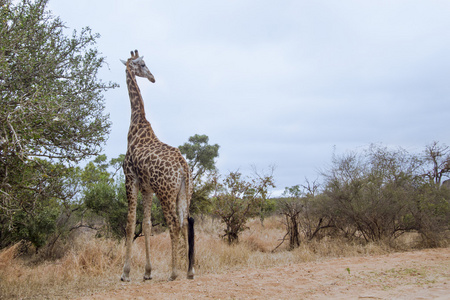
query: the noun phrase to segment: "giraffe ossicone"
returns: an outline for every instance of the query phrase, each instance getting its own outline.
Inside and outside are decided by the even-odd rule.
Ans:
[[[151,231],[151,210],[153,194],[158,197],[169,229],[172,247],[172,270],[169,280],[175,280],[178,275],[178,264],[180,240],[180,234],[183,238],[188,262],[187,278],[194,279],[194,221],[189,215],[189,208],[192,191],[192,181],[190,168],[178,148],[172,147],[160,141],[156,136],[150,124],[146,118],[143,100],[135,78],[137,76],[149,79],[152,83],[156,81],[137,50],[135,50],[127,61],[122,61],[126,66],[126,79],[131,107],[131,118],[128,136],[128,144],[123,166],[128,204],[128,211],[126,231],[126,247],[123,271],[121,281],[130,281],[131,259],[133,238],[136,224],[136,212],[138,192],[142,192],[144,209],[143,230],[145,238],[146,260],[144,280],[151,279],[150,239]]]

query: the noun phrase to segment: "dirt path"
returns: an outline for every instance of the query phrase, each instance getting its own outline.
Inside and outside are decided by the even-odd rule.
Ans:
[[[304,263],[267,269],[248,269],[222,274],[210,274],[199,276],[194,280],[181,279],[174,282],[155,282],[119,283],[116,290],[88,296],[83,299],[450,299],[450,248],[444,248],[376,256],[330,259],[317,262]]]

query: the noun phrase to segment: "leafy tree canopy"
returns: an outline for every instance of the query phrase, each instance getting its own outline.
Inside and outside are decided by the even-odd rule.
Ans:
[[[248,219],[257,215],[260,213],[261,201],[268,192],[268,189],[275,187],[272,175],[265,175],[264,177],[248,178],[243,177],[239,171],[230,172],[222,181],[217,175],[215,179],[214,214],[219,217],[226,226],[224,237],[226,237],[229,244],[236,243],[239,241],[239,234],[247,228],[245,225]]]
[[[219,155],[219,144],[210,145],[208,144],[209,140],[208,136],[195,134],[194,136],[191,136],[187,142],[179,147],[181,153],[185,155],[188,163],[191,169],[194,186],[190,209],[190,213],[208,213],[212,210],[210,195],[214,188],[213,180],[214,174],[217,170],[215,164],[215,160]]]
[[[181,153],[186,155],[186,158],[191,168],[192,173],[194,182],[197,178],[198,179],[207,171],[212,171],[216,169],[215,164],[215,159],[220,155],[218,151],[220,146],[218,144],[210,145],[208,143],[209,139],[207,135],[200,135],[196,134],[190,137],[188,142],[183,145],[179,146]]]
[[[97,72],[105,62],[95,47],[99,35],[92,33],[89,28],[84,28],[80,32],[74,31],[70,37],[66,36],[64,23],[45,9],[49,0],[36,0],[8,1],[0,2],[0,140],[0,223],[2,235],[18,230],[19,226],[14,222],[14,215],[20,211],[23,219],[36,218],[40,207],[48,207],[45,201],[61,201],[60,188],[64,181],[65,170],[69,164],[78,162],[92,155],[97,155],[102,149],[110,128],[109,116],[104,114],[104,99],[101,93],[118,85],[111,83],[104,83],[97,76]]]

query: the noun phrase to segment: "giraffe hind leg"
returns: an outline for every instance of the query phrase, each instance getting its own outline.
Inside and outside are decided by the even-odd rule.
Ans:
[[[168,219],[167,217],[166,220],[168,224],[170,233],[172,250],[172,271],[170,276],[168,280],[171,281],[175,280],[178,276],[178,269],[177,271],[178,264],[178,259],[179,253],[178,253],[180,237],[180,227],[176,219],[176,216],[171,215]],[[171,219],[170,221],[168,220]]]
[[[188,197],[185,185],[185,181],[183,178],[180,190],[177,196],[177,207],[183,240],[185,248],[188,265],[187,278],[192,280],[194,277],[194,267],[193,269],[194,261],[194,219],[189,216],[189,204]]]
[[[176,207],[176,195],[168,196],[158,195],[163,211],[169,231],[171,241],[172,259],[172,270],[171,274],[168,279],[170,281],[174,280],[178,277],[178,273],[177,269],[179,252],[178,251],[179,247],[180,227]]]

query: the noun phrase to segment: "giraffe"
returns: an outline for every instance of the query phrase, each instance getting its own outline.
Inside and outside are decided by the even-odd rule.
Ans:
[[[127,61],[120,60],[126,65],[126,79],[131,107],[131,120],[128,135],[128,144],[123,166],[128,204],[128,213],[126,231],[126,248],[123,271],[121,281],[130,281],[131,257],[133,237],[135,231],[137,199],[139,190],[142,194],[144,210],[143,229],[145,238],[146,260],[144,280],[151,279],[150,241],[151,225],[151,210],[153,193],[158,197],[169,229],[172,249],[172,270],[169,280],[175,280],[178,275],[177,269],[180,239],[180,232],[183,237],[187,252],[188,266],[187,279],[194,279],[194,219],[189,216],[189,208],[192,191],[192,182],[190,168],[178,149],[165,144],[158,139],[145,115],[143,99],[136,81],[136,76],[146,78],[154,84],[155,79],[136,49]]]

